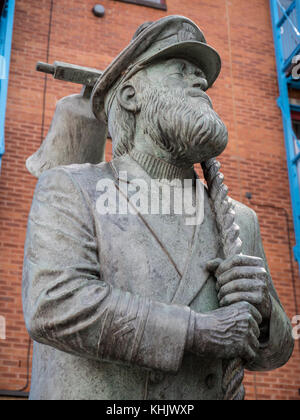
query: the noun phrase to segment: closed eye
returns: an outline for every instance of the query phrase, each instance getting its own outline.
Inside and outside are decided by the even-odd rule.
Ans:
[[[175,76],[180,76],[181,78],[185,76],[184,75],[183,73],[176,72],[178,73],[173,73],[169,75],[170,77]]]

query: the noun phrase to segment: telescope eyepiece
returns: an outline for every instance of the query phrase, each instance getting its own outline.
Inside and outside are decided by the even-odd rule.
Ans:
[[[48,74],[54,75],[55,73],[55,67],[52,65],[46,63],[40,62],[38,62],[36,66],[36,70],[40,72],[42,72]]]

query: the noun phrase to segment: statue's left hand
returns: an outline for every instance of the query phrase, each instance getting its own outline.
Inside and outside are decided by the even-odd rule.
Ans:
[[[272,304],[268,288],[268,275],[264,267],[264,263],[262,259],[257,257],[243,255],[241,254],[229,258],[223,261],[219,259],[208,262],[207,269],[215,274],[217,281],[216,285],[220,307],[228,306],[240,302],[248,302],[258,309],[264,320],[269,320],[271,316]]]

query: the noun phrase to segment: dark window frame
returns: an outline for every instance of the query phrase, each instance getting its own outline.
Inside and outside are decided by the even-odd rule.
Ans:
[[[299,141],[300,139],[300,112],[292,112],[292,121],[294,133],[295,133]]]
[[[166,11],[167,9],[167,7],[166,0],[160,0],[160,4],[153,2],[150,0],[114,0],[117,1],[127,3],[144,6],[152,8],[154,8]]]
[[[298,139],[299,141],[300,137],[300,121],[298,120],[293,120],[293,128],[294,132]]]
[[[0,16],[2,16],[2,12],[3,12],[6,1],[7,0],[0,0]]]

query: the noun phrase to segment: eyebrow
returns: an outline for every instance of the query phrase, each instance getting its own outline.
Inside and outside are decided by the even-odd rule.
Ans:
[[[166,64],[167,67],[169,67],[175,64],[182,63],[186,60],[178,58],[172,58],[174,59],[169,59]]]
[[[166,64],[166,67],[170,67],[175,64],[179,64],[185,62],[190,63],[188,64],[194,65],[196,69],[202,73],[203,77],[207,78],[203,70],[195,64],[183,58],[179,58],[179,57],[177,58],[173,58],[168,60]]]

